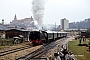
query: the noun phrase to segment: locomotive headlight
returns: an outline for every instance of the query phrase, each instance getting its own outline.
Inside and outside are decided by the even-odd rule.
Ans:
[[[37,38],[36,43],[38,43],[38,39]]]

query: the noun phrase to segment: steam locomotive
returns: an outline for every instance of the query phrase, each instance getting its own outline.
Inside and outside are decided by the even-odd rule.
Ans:
[[[29,35],[29,42],[30,40],[33,45],[37,45],[45,43],[49,43],[56,40],[67,36],[67,32],[59,32],[47,31],[31,31]]]

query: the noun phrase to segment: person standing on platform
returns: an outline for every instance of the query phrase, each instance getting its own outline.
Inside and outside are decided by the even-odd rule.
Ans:
[[[55,58],[53,59],[56,60],[61,60],[61,59],[58,53],[54,53]]]

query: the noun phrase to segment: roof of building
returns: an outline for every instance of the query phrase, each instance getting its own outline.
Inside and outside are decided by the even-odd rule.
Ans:
[[[9,28],[1,24],[0,25],[0,30],[5,30],[3,31],[9,30]]]
[[[29,30],[17,29],[10,29],[6,31],[8,31],[15,30],[25,32],[29,32]]]

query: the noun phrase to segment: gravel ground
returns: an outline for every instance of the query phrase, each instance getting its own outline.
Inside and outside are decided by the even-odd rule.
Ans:
[[[34,51],[40,48],[41,47],[43,46],[41,45],[37,46],[35,46],[31,48],[20,51],[13,53],[3,56],[0,57],[0,60],[15,60],[15,59],[20,57],[24,55]]]
[[[1,52],[12,49],[18,48],[26,46],[30,44],[29,42],[23,42],[25,43],[18,44],[11,46],[0,46],[0,52]]]

